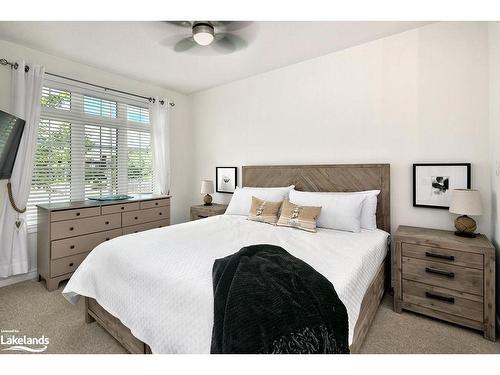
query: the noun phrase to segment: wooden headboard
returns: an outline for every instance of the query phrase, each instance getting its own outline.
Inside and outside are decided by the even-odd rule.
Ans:
[[[344,192],[370,190],[376,189],[381,191],[378,197],[377,215],[377,227],[390,233],[391,229],[390,222],[390,164],[341,164],[337,165],[297,165],[275,166],[242,166],[242,187],[277,187],[295,185],[296,190],[302,191],[325,192]]]

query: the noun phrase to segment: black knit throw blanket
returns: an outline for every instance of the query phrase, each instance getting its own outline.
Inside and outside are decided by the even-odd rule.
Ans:
[[[348,318],[346,309],[332,285],[328,280],[306,263],[288,253],[281,247],[263,244],[246,247],[234,254],[215,261],[213,268],[214,306],[214,323],[212,335],[211,353],[294,353],[349,353],[348,334]]]

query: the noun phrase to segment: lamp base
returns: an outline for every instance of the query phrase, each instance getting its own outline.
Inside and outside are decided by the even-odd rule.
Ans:
[[[212,204],[212,199],[211,195],[207,194],[206,194],[204,198],[204,206],[211,206]]]
[[[467,238],[474,238],[478,235],[475,233],[463,232],[459,231],[455,231],[454,235]]]

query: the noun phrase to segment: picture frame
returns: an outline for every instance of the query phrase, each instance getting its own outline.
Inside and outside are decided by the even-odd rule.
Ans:
[[[423,163],[421,164],[413,164],[413,207],[422,207],[442,209],[449,209],[451,198],[451,191],[454,189],[471,189],[471,163]]]
[[[237,184],[237,167],[216,167],[216,192],[221,193],[233,194],[236,188]]]

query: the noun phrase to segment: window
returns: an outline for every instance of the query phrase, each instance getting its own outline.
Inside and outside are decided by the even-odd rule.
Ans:
[[[130,104],[106,95],[106,99],[92,95],[80,87],[73,87],[57,81],[46,80],[47,87],[43,88],[41,101],[42,105],[31,190],[27,207],[27,221],[30,229],[36,227],[37,215],[36,204],[81,200],[91,197],[118,194],[152,193],[153,189],[151,141],[149,119],[149,112],[147,108]]]

